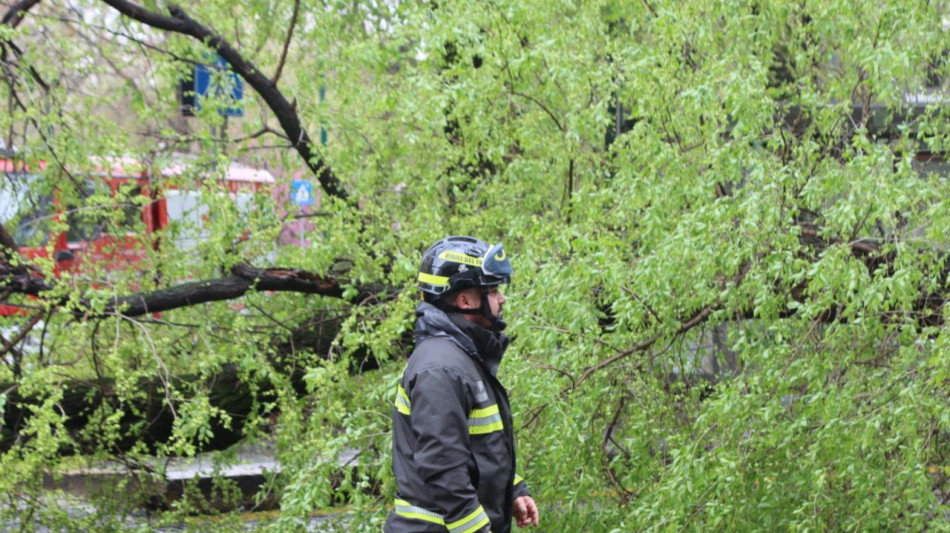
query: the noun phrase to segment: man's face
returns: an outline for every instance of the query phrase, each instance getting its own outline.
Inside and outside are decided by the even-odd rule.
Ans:
[[[492,316],[496,318],[502,318],[503,312],[503,305],[506,300],[506,298],[497,285],[489,289],[488,300]]]
[[[479,309],[481,306],[481,293],[479,288],[471,288],[460,291],[457,300],[457,307],[464,309]],[[489,288],[487,297],[489,306],[492,316],[498,319],[502,318],[503,314],[503,308],[506,298],[497,285]],[[473,315],[464,315],[470,320],[487,329],[491,327],[491,323],[483,314],[475,314]]]

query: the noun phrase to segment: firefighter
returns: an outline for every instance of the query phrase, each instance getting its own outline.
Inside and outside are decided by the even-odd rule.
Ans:
[[[397,485],[396,502],[383,530],[387,533],[486,533],[509,533],[513,517],[519,527],[538,524],[539,512],[522,478],[517,475],[512,420],[507,393],[495,376],[509,340],[503,332],[502,306],[506,300],[499,286],[510,281],[511,264],[501,244],[493,245],[472,237],[452,236],[439,241],[425,252],[417,279],[424,298],[416,309],[415,346],[397,389],[393,418],[393,468]]]

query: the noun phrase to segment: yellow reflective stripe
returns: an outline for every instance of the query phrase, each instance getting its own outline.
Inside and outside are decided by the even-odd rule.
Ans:
[[[397,411],[405,415],[411,415],[411,404],[406,392],[402,386],[398,385],[396,398],[394,402]]]
[[[438,258],[464,264],[478,267],[482,267],[482,258],[474,257],[454,251],[449,250],[445,250],[438,255]]]
[[[498,421],[487,425],[477,426],[470,426],[469,431],[470,435],[481,435],[503,430],[503,425],[501,421]]]
[[[471,413],[470,418],[482,418],[491,416],[499,413],[499,409],[497,404],[494,404],[485,408],[473,409]]]
[[[447,525],[447,527],[451,533],[472,533],[483,527],[489,523],[489,519],[486,514],[481,504],[474,512],[460,520]]]
[[[480,506],[471,514],[461,519],[446,526],[443,515],[420,507],[415,506],[404,500],[396,498],[394,511],[397,515],[412,519],[420,520],[445,526],[448,528],[451,533],[472,533],[489,524],[489,519],[482,506]]]
[[[395,501],[395,513],[403,517],[425,521],[441,525],[445,525],[444,518],[440,514],[415,506],[404,500],[396,498]]]
[[[524,478],[521,476],[516,474],[514,479],[513,484],[516,485],[524,481]]]
[[[474,409],[471,413],[468,420],[469,432],[472,435],[486,434],[496,431],[502,431],[503,425],[499,412],[498,404],[495,404],[488,407],[479,409]]]
[[[417,279],[420,282],[438,286],[448,286],[448,277],[437,276],[423,272],[420,272]]]

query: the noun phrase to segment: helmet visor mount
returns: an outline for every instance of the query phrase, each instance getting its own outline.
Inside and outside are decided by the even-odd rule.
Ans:
[[[501,243],[489,247],[481,261],[481,269],[485,276],[500,278],[502,283],[510,279],[512,272],[511,264]]]

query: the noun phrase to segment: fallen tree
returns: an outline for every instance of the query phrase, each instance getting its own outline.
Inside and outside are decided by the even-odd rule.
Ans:
[[[515,409],[520,468],[549,508],[571,508],[572,514],[544,514],[545,530],[938,530],[950,504],[948,398],[946,153],[948,149],[944,7],[775,2],[751,4],[472,2],[329,5],[295,2],[196,3],[185,5],[82,2],[82,14],[54,0],[22,3],[7,19],[4,93],[10,112],[0,116],[0,132],[28,158],[58,170],[39,174],[37,186],[64,191],[65,209],[111,206],[103,193],[81,205],[82,173],[64,174],[94,156],[184,150],[211,160],[241,157],[299,180],[333,169],[319,209],[290,215],[285,202],[267,202],[246,218],[209,204],[207,234],[191,258],[165,241],[146,253],[149,269],[136,280],[105,271],[92,276],[94,288],[68,273],[56,278],[52,258],[21,259],[6,246],[2,297],[24,313],[3,318],[5,424],[20,423],[0,461],[0,493],[38,495],[31,484],[43,469],[67,463],[61,450],[120,450],[134,460],[136,431],[159,456],[188,455],[220,436],[229,438],[244,411],[244,433],[255,439],[269,425],[282,468],[281,526],[294,531],[311,511],[359,495],[374,527],[390,500],[367,500],[359,488],[387,477],[389,415],[417,299],[412,288],[420,251],[446,233],[473,234],[506,245],[516,269],[505,310],[513,340],[501,370]],[[217,51],[252,90],[240,121],[217,113],[238,106],[228,99],[189,119],[167,118],[178,109],[164,91]],[[313,317],[336,317],[328,345],[301,348],[304,325]],[[308,216],[292,240],[303,245],[274,248],[273,223]],[[359,468],[344,474],[313,459],[357,448]],[[128,96],[106,120],[103,94]],[[169,436],[148,422],[172,415]],[[252,405],[225,407],[231,389]],[[359,373],[358,352],[380,370]],[[326,146],[315,146],[317,124],[329,133]],[[40,339],[38,351],[22,350],[33,335]]]

